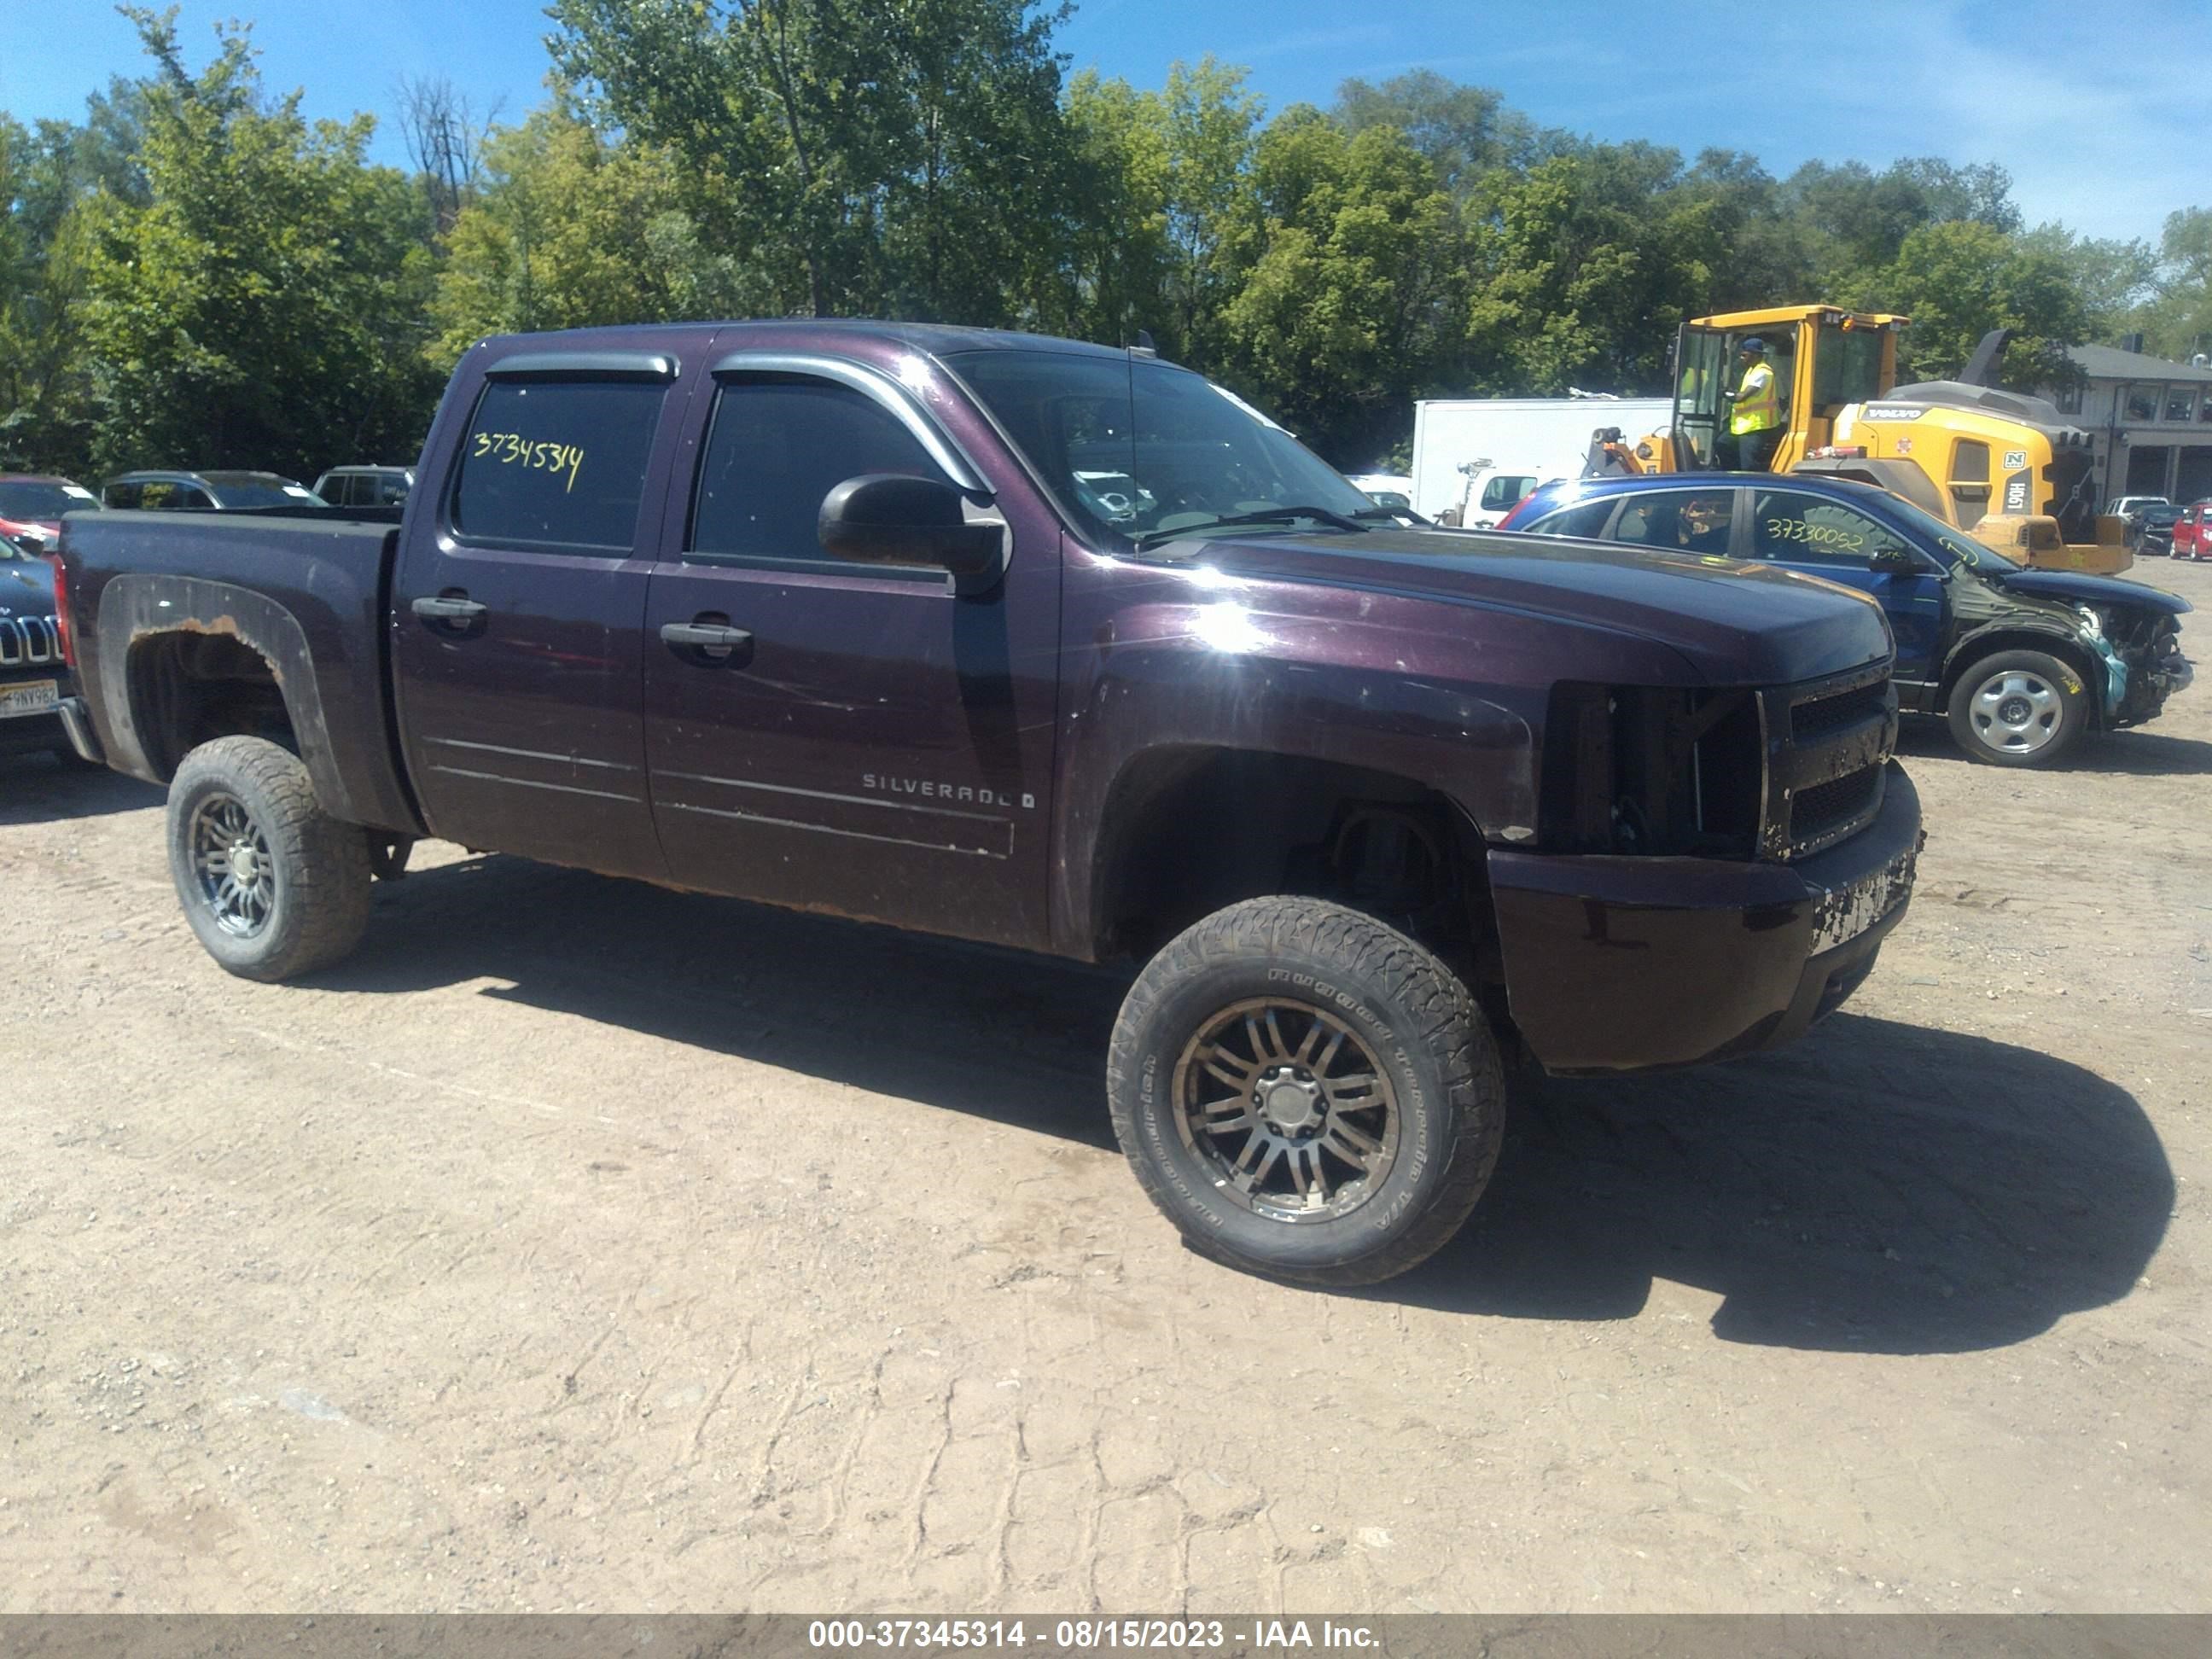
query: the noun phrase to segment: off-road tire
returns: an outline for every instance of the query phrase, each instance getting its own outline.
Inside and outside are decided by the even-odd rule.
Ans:
[[[170,782],[167,808],[167,848],[172,873],[186,919],[205,949],[226,970],[248,979],[273,982],[301,977],[338,961],[356,948],[368,926],[371,891],[369,848],[362,829],[332,818],[321,810],[305,763],[290,751],[264,738],[234,735],[203,744],[188,752]],[[240,804],[265,841],[273,888],[264,924],[246,936],[224,929],[194,860],[193,826],[201,806],[224,795]]]
[[[1961,671],[1953,686],[1948,702],[1948,723],[1954,739],[1971,759],[1984,763],[2021,769],[2047,769],[2062,763],[2091,732],[2094,698],[2082,675],[2075,667],[2052,655],[2032,650],[2006,650],[1972,661]],[[2054,729],[2036,746],[2007,750],[1984,738],[1976,717],[1976,698],[1996,677],[2005,674],[2018,675],[2024,684],[2046,686],[2056,699],[2058,713]]]
[[[1143,970],[1125,999],[1110,1043],[1107,1082],[1115,1132],[1139,1183],[1196,1251],[1246,1272],[1312,1285],[1345,1288],[1386,1280],[1423,1261],[1455,1235],[1483,1191],[1498,1158],[1507,1108],[1498,1050],[1485,1019],[1461,981],[1423,945],[1370,916],[1334,903],[1300,897],[1266,897],[1236,904],[1205,918],[1166,945]],[[1343,1216],[1294,1222],[1270,1218],[1237,1203],[1179,1127],[1178,1066],[1188,1048],[1226,1010],[1263,998],[1314,1006],[1349,1028],[1375,1057],[1394,1091],[1400,1122],[1395,1158],[1370,1197]]]

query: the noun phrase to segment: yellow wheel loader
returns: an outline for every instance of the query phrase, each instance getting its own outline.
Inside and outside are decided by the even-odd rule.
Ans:
[[[1674,356],[1674,410],[1667,430],[1633,440],[1612,428],[1595,434],[1588,475],[1732,469],[1737,453],[1729,412],[1746,372],[1739,354],[1745,340],[1762,341],[1782,403],[1782,431],[1765,470],[1822,473],[1864,480],[1886,488],[1986,545],[2035,566],[2112,574],[2131,565],[2120,518],[2099,514],[2089,436],[2045,398],[1999,388],[1995,383],[2008,330],[1985,336],[1958,380],[1895,386],[1898,337],[1910,319],[1817,306],[1766,308],[1695,319],[1681,327]]]

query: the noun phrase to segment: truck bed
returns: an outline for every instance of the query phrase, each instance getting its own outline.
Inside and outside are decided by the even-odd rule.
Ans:
[[[179,758],[147,734],[152,711],[134,706],[127,670],[135,645],[150,633],[230,636],[257,651],[273,668],[320,799],[333,817],[403,835],[420,834],[420,822],[398,763],[386,668],[389,587],[398,533],[396,509],[310,510],[246,513],[83,512],[64,519],[59,548],[76,619],[79,680],[100,692],[92,699],[96,732],[112,765],[151,781],[164,782]]]

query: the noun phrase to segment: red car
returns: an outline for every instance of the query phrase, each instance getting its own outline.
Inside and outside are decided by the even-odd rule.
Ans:
[[[70,480],[51,476],[0,474],[0,537],[10,539],[27,534],[40,538],[49,547],[58,538],[61,515],[69,511],[99,507],[99,499],[91,492]]]
[[[2172,556],[2178,559],[2212,560],[2212,497],[2195,502],[2177,520],[2172,531]]]

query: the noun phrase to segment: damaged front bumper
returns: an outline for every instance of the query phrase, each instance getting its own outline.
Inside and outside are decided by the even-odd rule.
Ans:
[[[2163,635],[2152,658],[2132,669],[2120,669],[2119,696],[2112,696],[2108,677],[2107,725],[2115,728],[2141,724],[2157,716],[2167,699],[2193,684],[2193,665],[2180,650],[2176,635]]]
[[[1488,863],[1511,1013],[1525,1044],[1547,1071],[1560,1074],[1619,1073],[1686,1066],[1781,1045],[1841,1004],[1870,973],[1881,942],[1905,913],[1923,837],[1918,797],[1901,766],[1887,763],[1882,808],[1868,828],[1819,855],[1789,863],[1492,852]]]

